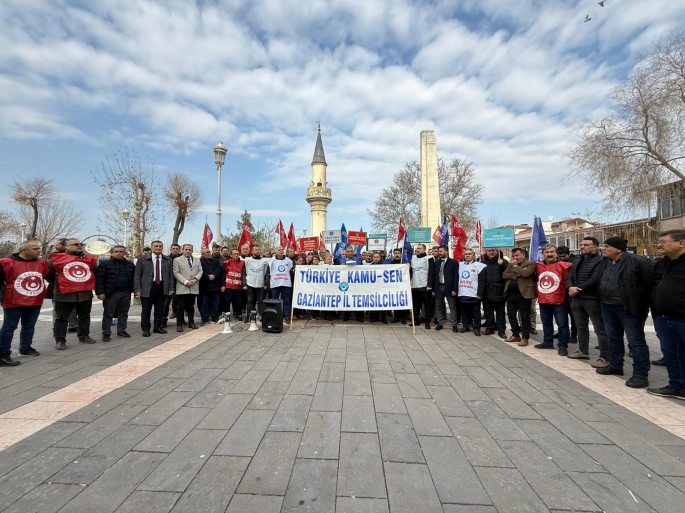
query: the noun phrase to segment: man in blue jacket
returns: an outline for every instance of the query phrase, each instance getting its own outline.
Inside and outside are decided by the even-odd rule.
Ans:
[[[432,285],[429,289],[436,300],[436,315],[438,324],[435,329],[439,330],[443,329],[443,320],[446,316],[445,301],[446,299],[449,305],[453,332],[458,333],[457,299],[459,279],[459,266],[457,262],[449,258],[449,250],[447,246],[443,245],[439,247],[439,257],[432,268],[432,274],[429,278],[428,283]]]

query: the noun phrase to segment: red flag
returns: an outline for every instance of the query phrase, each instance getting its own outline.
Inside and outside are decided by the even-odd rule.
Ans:
[[[402,218],[400,218],[399,223],[398,233],[398,237],[396,247],[399,247],[399,242],[405,237],[406,231],[403,225]]]
[[[295,228],[291,222],[290,224],[290,230],[288,230],[288,247],[294,249],[296,254],[300,251],[300,250],[297,244],[297,240],[295,237]]]
[[[208,224],[206,222],[204,229],[201,246],[201,249],[209,249],[213,238],[213,234]]]
[[[239,250],[242,254],[242,249],[245,245],[249,245],[249,253],[252,254],[252,248],[254,244],[249,229],[249,220],[245,219],[242,233],[240,238],[239,245]]]
[[[452,215],[451,224],[451,236],[454,238],[453,243],[453,258],[456,260],[461,260],[463,256],[463,252],[467,243],[468,237],[465,231],[461,225],[458,219],[455,215]]]
[[[441,242],[441,238],[442,236],[441,231],[441,227],[439,224],[438,226],[434,232],[432,237],[435,242],[439,245]]]
[[[275,231],[279,236],[279,246],[285,248],[283,249],[287,248],[288,244],[288,239],[282,224],[281,220],[279,218],[279,221]]]
[[[325,250],[327,249],[326,246],[323,241],[323,232],[320,233],[319,244],[319,250]]]
[[[476,224],[475,233],[475,237],[477,244],[478,242],[479,253],[481,260],[483,257],[483,233],[482,226],[480,220],[478,220]]]

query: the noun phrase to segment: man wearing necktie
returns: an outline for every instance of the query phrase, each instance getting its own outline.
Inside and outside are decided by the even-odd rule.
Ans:
[[[193,246],[189,244],[185,244],[182,248],[182,256],[173,260],[173,274],[176,281],[176,293],[178,297],[177,320],[177,327],[176,331],[183,332],[184,312],[188,316],[188,327],[192,329],[197,329],[198,327],[194,322],[194,316],[195,310],[194,306],[196,298],[199,293],[199,281],[203,274],[202,268],[200,260],[192,257]]]
[[[445,299],[449,305],[453,332],[457,333],[458,325],[458,319],[457,298],[459,282],[459,264],[454,260],[449,258],[449,251],[448,247],[443,245],[439,249],[439,257],[435,262],[434,266],[429,269],[428,284],[433,286],[427,288],[435,298],[436,315],[438,324],[435,329],[439,330],[443,329],[443,320],[446,316]]]
[[[174,294],[174,280],[172,272],[170,259],[162,254],[164,244],[160,241],[153,241],[151,245],[151,254],[138,257],[134,274],[134,290],[136,297],[140,297],[142,306],[141,319],[141,327],[144,337],[149,337],[151,328],[150,317],[154,306],[154,333],[166,333],[162,326],[164,306],[167,296]]]

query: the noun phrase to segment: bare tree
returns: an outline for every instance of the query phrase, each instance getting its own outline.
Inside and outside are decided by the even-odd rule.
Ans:
[[[122,232],[123,222],[121,213],[126,209],[130,212],[129,224],[130,230],[129,248],[134,256],[141,255],[147,235],[156,235],[159,231],[162,218],[161,209],[164,193],[154,161],[149,158],[141,159],[134,150],[123,147],[116,154],[106,157],[100,168],[92,172],[93,176],[101,191],[100,200],[102,211],[97,228],[105,233],[117,234]]]
[[[167,180],[164,192],[166,200],[166,204],[176,215],[173,231],[173,238],[172,243],[177,244],[186,222],[193,219],[201,205],[201,201],[202,195],[201,190],[193,180],[187,174],[179,173],[167,174]]]
[[[497,228],[501,226],[500,216],[497,214],[493,214],[486,220],[485,227],[485,228],[490,229],[492,229]]]
[[[21,229],[20,224],[13,212],[6,211],[0,211],[0,259],[9,256],[14,251],[21,239]]]
[[[387,233],[391,241],[396,236],[400,217],[406,227],[420,227],[421,193],[421,176],[420,165],[415,161],[410,161],[398,172],[394,175],[391,185],[383,190],[368,213],[371,218],[374,231]],[[474,170],[471,163],[455,158],[447,164],[440,158],[438,164],[438,176],[440,192],[440,211],[450,215],[456,215],[467,233],[474,230],[477,217],[477,206],[482,203],[483,186],[474,181]]]
[[[27,207],[31,212],[31,216],[25,220],[29,228],[28,239],[32,239],[36,237],[37,227],[42,207],[54,197],[54,185],[52,181],[48,179],[37,177],[28,177],[26,178],[17,178],[10,187],[10,195],[11,199],[22,207]]]
[[[43,257],[47,256],[51,249],[53,241],[57,238],[77,236],[78,232],[83,228],[83,218],[81,212],[74,209],[73,205],[64,199],[54,198],[49,201],[43,203],[37,225],[35,239],[41,244]],[[19,212],[20,219],[28,224],[33,215],[33,209],[27,206],[21,206]]]
[[[255,244],[259,245],[262,252],[266,250],[272,250],[278,246],[280,240],[278,235],[275,232],[278,221],[271,219],[265,222],[261,221],[254,224],[252,220],[252,215],[246,209],[236,224],[237,231],[221,237],[221,245],[233,249],[238,247],[243,228],[244,221],[247,220],[252,238]]]
[[[685,32],[679,32],[655,43],[651,55],[644,56],[626,83],[615,89],[612,98],[615,104],[613,114],[602,119],[588,122],[576,128],[579,142],[571,147],[567,157],[574,168],[567,177],[578,177],[591,189],[604,195],[605,209],[617,214],[651,214],[650,210],[656,205],[655,197],[656,187],[675,180],[685,181]]]

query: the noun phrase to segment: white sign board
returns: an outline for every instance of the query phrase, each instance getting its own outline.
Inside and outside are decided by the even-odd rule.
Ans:
[[[387,245],[387,238],[373,238],[369,237],[366,244],[367,250],[372,251],[378,251],[385,250]]]
[[[293,304],[295,308],[318,310],[360,311],[405,310],[412,309],[411,287],[409,265],[401,265],[337,266],[333,265],[303,266],[296,266],[293,296]]]
[[[324,244],[340,243],[342,240],[341,230],[324,230],[323,233],[323,240]]]

